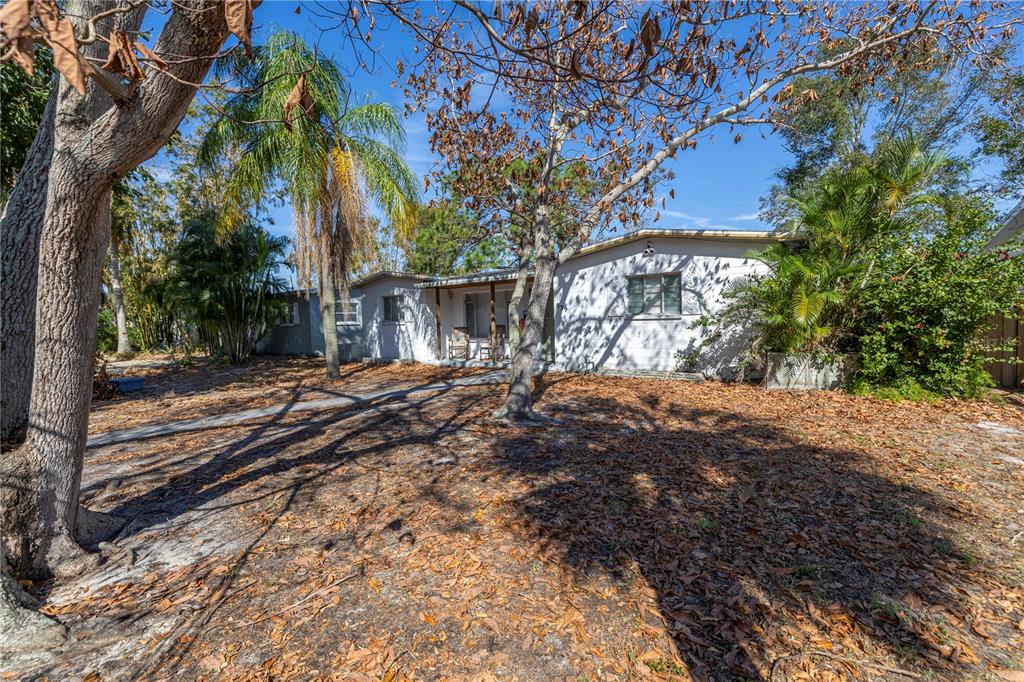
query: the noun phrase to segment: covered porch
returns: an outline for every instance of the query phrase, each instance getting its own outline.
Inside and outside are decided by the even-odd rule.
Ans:
[[[435,327],[435,353],[438,361],[456,366],[506,366],[510,359],[508,306],[515,286],[516,269],[481,272],[472,275],[447,277],[416,286],[425,290],[427,302],[432,302]],[[544,344],[542,359],[551,360],[553,356],[553,302],[549,299],[544,328]],[[514,320],[511,324],[521,324],[521,320]]]

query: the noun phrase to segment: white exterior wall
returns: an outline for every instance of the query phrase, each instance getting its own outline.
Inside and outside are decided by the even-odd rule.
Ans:
[[[431,363],[435,358],[435,325],[433,313],[433,290],[413,288],[420,281],[408,278],[385,277],[360,287],[365,348],[369,357],[376,359],[405,359]],[[383,321],[383,296],[400,295],[404,296],[404,321],[399,323]]]
[[[675,352],[695,348],[702,340],[702,330],[690,327],[701,314],[721,309],[721,290],[732,279],[763,271],[764,265],[742,256],[748,251],[763,246],[760,242],[715,240],[708,238],[655,238],[637,240],[571,259],[557,271],[555,283],[555,366],[571,371],[593,369],[670,371],[676,368]],[[628,315],[627,277],[636,275],[682,273],[682,315]],[[744,331],[736,329],[702,353],[700,368],[709,374],[727,377],[738,356]],[[645,257],[643,252],[649,242],[654,254]]]

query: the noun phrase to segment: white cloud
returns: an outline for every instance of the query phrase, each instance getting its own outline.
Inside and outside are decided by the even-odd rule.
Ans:
[[[733,226],[724,224],[720,224],[707,217],[693,215],[686,212],[666,209],[659,211],[664,219],[665,216],[683,221],[679,224],[672,227],[672,229],[694,229],[717,230],[731,230],[738,229]]]
[[[747,213],[736,216],[730,219],[736,221],[754,221],[759,220],[759,213],[754,212],[752,213]]]

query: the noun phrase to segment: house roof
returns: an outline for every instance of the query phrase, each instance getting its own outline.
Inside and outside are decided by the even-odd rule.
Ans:
[[[990,241],[990,246],[995,247],[1023,234],[1024,234],[1024,198],[1011,211],[1003,226]]]
[[[700,229],[694,230],[672,229],[647,229],[636,230],[595,243],[584,247],[571,258],[575,258],[639,240],[657,238],[703,239],[723,241],[764,242],[783,241],[789,238],[784,234],[762,231],[722,230]]]
[[[700,239],[751,242],[762,242],[783,241],[787,239],[787,235],[761,231],[721,230],[641,229],[610,238],[584,247],[571,258],[575,258],[642,239],[665,238]],[[416,288],[429,288],[437,286],[453,286],[495,282],[505,282],[514,280],[517,274],[517,268],[507,268],[447,277],[433,278],[416,285]]]
[[[514,280],[518,273],[518,268],[503,268],[462,275],[432,278],[428,281],[415,285],[418,288],[429,288],[437,286],[451,286],[495,282],[504,282]]]
[[[389,277],[407,279],[413,279],[422,281],[433,280],[432,276],[409,272],[385,270],[381,270],[369,274],[350,283],[350,288],[359,288],[376,281],[382,279]]]

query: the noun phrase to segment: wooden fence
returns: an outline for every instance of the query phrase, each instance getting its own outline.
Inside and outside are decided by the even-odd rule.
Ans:
[[[986,366],[999,387],[1006,388],[1024,389],[1024,341],[1021,337],[1024,332],[1020,321],[999,314],[994,321],[988,335],[990,343],[1002,345],[1011,340],[1015,347],[1007,351],[993,352],[992,356],[997,359]],[[1011,358],[1016,358],[1018,362],[1010,362]]]

